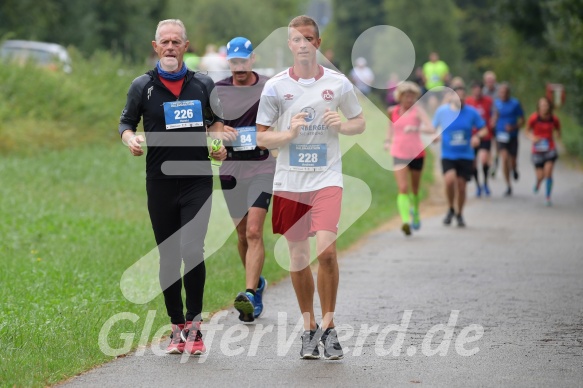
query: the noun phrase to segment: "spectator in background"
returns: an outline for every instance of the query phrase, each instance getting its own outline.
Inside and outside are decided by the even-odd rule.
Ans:
[[[440,60],[437,52],[432,52],[429,56],[429,61],[423,65],[423,76],[425,88],[429,94],[429,99],[428,103],[430,112],[433,112],[442,99],[443,95],[444,86],[448,85],[450,78],[450,71],[448,66],[444,61]]]
[[[214,82],[216,82],[230,75],[229,66],[226,57],[222,56],[218,53],[215,45],[210,44],[206,46],[205,53],[200,62],[200,70],[208,72],[208,76],[212,78]]]
[[[397,104],[397,102],[395,98],[395,90],[396,90],[399,83],[399,79],[398,75],[394,72],[392,72],[387,83],[387,90],[385,100],[388,108]],[[416,97],[419,98],[419,96]]]
[[[423,68],[419,66],[415,68],[415,71],[414,76],[412,80],[420,87],[421,95],[424,95],[426,92],[424,79],[423,74]]]
[[[332,70],[339,71],[340,67],[339,63],[335,60],[335,54],[333,50],[331,49],[327,49],[323,54],[326,60],[327,61],[323,61],[322,65],[325,67],[329,68]]]
[[[365,58],[361,57],[356,59],[355,67],[351,70],[350,74],[350,78],[359,91],[366,96],[370,95],[371,90],[371,86],[374,80],[374,74],[372,70],[367,66],[367,62]]]
[[[152,48],[151,52],[150,50],[150,53],[146,59],[146,65],[148,68],[152,68],[155,67],[158,62],[159,58],[157,53],[155,49]]]
[[[194,50],[193,45],[189,45],[187,51],[184,55],[184,62],[189,69],[194,71],[198,71],[199,66],[200,62],[200,56],[197,55]]]

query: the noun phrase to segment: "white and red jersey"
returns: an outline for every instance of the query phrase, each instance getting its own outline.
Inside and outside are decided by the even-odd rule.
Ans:
[[[316,77],[308,80],[298,78],[291,68],[271,78],[266,84],[262,93],[257,116],[257,124],[273,127],[278,131],[288,131],[292,116],[305,111],[307,125],[302,128],[299,136],[287,145],[281,148],[277,160],[274,181],[274,191],[306,192],[333,186],[343,187],[341,157],[338,133],[328,128],[323,119],[324,113],[328,110],[335,111],[340,110],[347,120],[358,116],[362,111],[352,83],[342,74],[319,66],[319,72]]]

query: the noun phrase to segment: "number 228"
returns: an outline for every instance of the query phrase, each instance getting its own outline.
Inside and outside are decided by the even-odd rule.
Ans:
[[[316,153],[299,153],[298,158],[300,163],[317,163],[318,161],[318,154]]]

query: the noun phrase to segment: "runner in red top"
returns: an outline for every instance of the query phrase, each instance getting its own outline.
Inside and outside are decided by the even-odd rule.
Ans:
[[[490,156],[493,130],[490,124],[492,113],[493,101],[490,97],[483,94],[483,85],[478,82],[473,82],[471,88],[471,95],[465,99],[466,104],[470,105],[476,108],[479,113],[486,123],[489,130],[487,135],[482,138],[479,146],[475,149],[476,155],[474,162],[473,174],[477,185],[476,194],[477,197],[481,197],[482,189],[486,196],[490,196],[490,190],[488,184],[488,175],[490,167]],[[477,166],[478,162],[481,164],[484,178],[484,184],[480,185],[478,170]],[[477,133],[477,128],[473,128],[473,133]]]
[[[533,144],[532,149],[532,160],[535,167],[536,175],[536,182],[534,188],[534,193],[537,193],[544,178],[546,181],[546,202],[547,206],[551,206],[551,195],[553,183],[553,179],[552,175],[554,164],[558,157],[554,137],[555,131],[558,139],[560,139],[560,121],[553,113],[553,104],[545,97],[541,97],[537,104],[537,111],[530,116],[527,123],[527,135]]]

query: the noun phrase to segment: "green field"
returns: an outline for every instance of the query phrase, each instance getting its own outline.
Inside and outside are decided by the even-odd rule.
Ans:
[[[17,87],[17,78],[35,69],[0,69],[0,73],[10,79],[8,101],[0,115],[3,125],[0,129],[0,139],[11,139],[0,153],[0,253],[3,263],[0,281],[0,386],[41,386],[53,384],[113,358],[101,352],[98,343],[99,332],[107,319],[119,313],[127,312],[139,315],[137,322],[125,321],[115,325],[107,340],[114,349],[123,345],[120,335],[125,332],[137,333],[132,343],[133,350],[137,346],[146,317],[151,309],[156,311],[152,334],[168,322],[161,296],[146,304],[133,304],[125,298],[120,288],[120,280],[125,270],[155,247],[146,207],[144,159],[131,157],[116,136],[117,120],[132,76],[118,76],[115,70],[93,69],[89,66],[71,79],[51,74],[46,87],[36,92],[45,94],[44,100],[60,100],[64,107],[58,104],[40,113],[33,109],[9,116],[7,112],[23,103],[26,90]],[[364,145],[368,153],[357,145],[350,149],[343,160],[345,174],[364,180],[366,186],[347,178],[339,248],[345,249],[363,235],[395,215],[395,187],[391,172],[380,167],[369,154],[388,162],[388,156],[381,150],[385,127],[379,115],[370,114]],[[212,312],[229,305],[244,284],[244,275],[236,249],[236,237],[234,232],[222,247],[207,259],[207,282],[205,296],[205,311]],[[266,227],[267,260],[264,273],[272,285],[288,274],[273,257],[277,238],[270,233],[271,225],[268,220]],[[207,241],[232,227],[219,192],[214,207],[220,216],[212,221]],[[432,167],[430,163],[425,177],[425,188],[431,179]],[[370,207],[366,199],[367,185],[373,193]],[[95,91],[101,94],[93,101],[89,96]],[[106,81],[111,87],[111,91],[103,85]],[[93,73],[102,74],[91,79]]]

